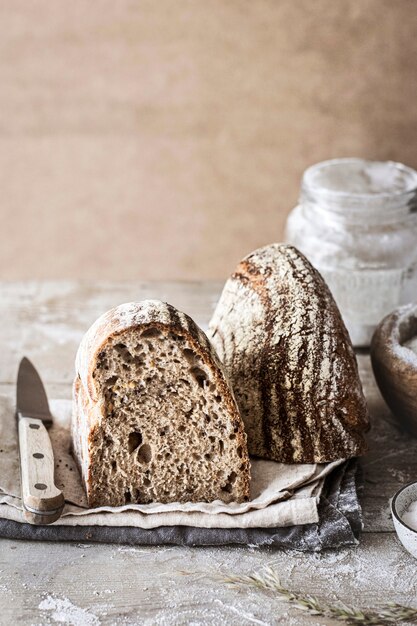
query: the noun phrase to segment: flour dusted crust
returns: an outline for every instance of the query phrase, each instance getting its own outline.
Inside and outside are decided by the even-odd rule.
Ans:
[[[321,276],[298,250],[289,245],[272,244],[254,252],[243,259],[225,286],[210,324],[212,342],[224,364],[232,384],[248,437],[248,447],[251,454],[285,463],[321,463],[363,454],[367,450],[363,434],[369,428],[368,413],[358,374],[357,364],[350,339],[337,307],[327,286]]]
[[[102,346],[110,336],[114,336],[126,330],[148,324],[154,324],[179,329],[187,335],[194,344],[198,346],[205,354],[208,360],[213,362],[211,367],[220,370],[224,377],[224,368],[206,335],[189,316],[170,305],[157,300],[148,299],[140,302],[124,303],[106,312],[95,321],[84,336],[77,351],[75,367],[82,384],[92,400],[97,400],[98,396],[96,387],[94,383],[93,372],[96,366],[96,358]]]
[[[128,303],[108,311],[93,324],[82,340],[77,354],[72,431],[74,453],[80,467],[90,506],[115,506],[134,502],[211,501],[217,499],[227,502],[247,500],[249,496],[249,463],[245,433],[233,394],[226,378],[223,367],[206,336],[189,317],[168,304],[155,300],[149,300],[138,303]]]

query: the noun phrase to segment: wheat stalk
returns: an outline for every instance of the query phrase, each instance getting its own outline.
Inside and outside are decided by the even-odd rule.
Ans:
[[[276,571],[270,567],[260,572],[249,575],[230,575],[221,577],[222,581],[235,586],[250,586],[262,590],[273,591],[286,601],[299,610],[307,611],[311,615],[329,617],[349,625],[372,626],[389,626],[393,624],[400,624],[406,621],[411,622],[417,621],[417,609],[393,603],[388,604],[379,610],[363,610],[347,606],[343,604],[335,605],[320,602],[317,597],[291,591],[283,586]]]

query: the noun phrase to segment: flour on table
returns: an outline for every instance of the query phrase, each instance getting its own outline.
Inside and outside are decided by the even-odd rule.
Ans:
[[[101,622],[98,617],[87,610],[76,606],[68,598],[56,598],[50,595],[49,595],[39,604],[38,608],[43,611],[51,611],[51,617],[54,622],[67,624],[73,626],[99,626]]]

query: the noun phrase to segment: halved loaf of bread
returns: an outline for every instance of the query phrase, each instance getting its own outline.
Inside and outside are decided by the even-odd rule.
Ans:
[[[369,426],[367,408],[358,374],[357,364],[350,339],[335,302],[323,279],[302,254],[292,247],[284,244],[273,244],[255,251],[244,259],[226,284],[210,324],[212,339],[232,384],[248,436],[248,447],[251,454],[285,463],[319,463],[361,455],[366,449],[364,432]]]
[[[217,356],[205,335],[189,317],[167,304],[154,300],[125,304],[111,310],[97,320],[84,337],[77,353],[72,434],[74,451],[80,467],[88,499],[89,506],[116,506],[128,503],[222,501],[226,502],[247,500],[249,496],[249,463],[245,433],[234,397]]]

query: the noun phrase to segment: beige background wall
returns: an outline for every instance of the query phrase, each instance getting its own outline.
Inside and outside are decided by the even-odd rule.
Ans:
[[[415,0],[146,0],[70,0],[3,0],[0,4],[0,278],[56,277],[113,278],[224,278],[242,255],[262,244],[281,238],[286,215],[296,201],[301,172],[311,163],[331,157],[353,155],[400,160],[417,167],[417,8]]]

